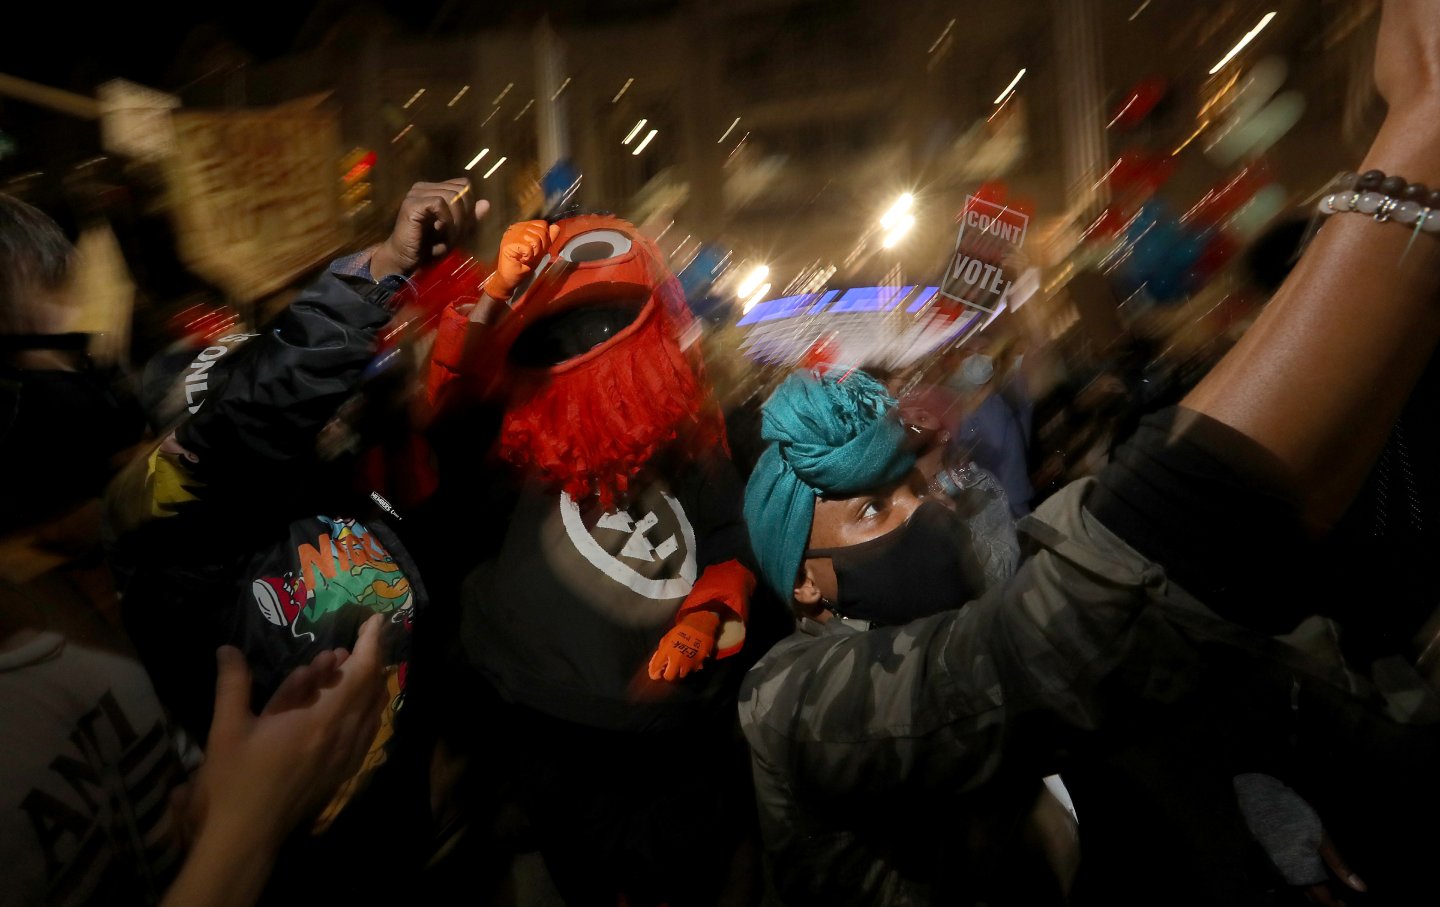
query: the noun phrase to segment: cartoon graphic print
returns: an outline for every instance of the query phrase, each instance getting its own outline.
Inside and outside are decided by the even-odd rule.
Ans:
[[[251,586],[257,604],[268,621],[276,626],[291,627],[306,603],[308,593],[304,581],[288,570],[282,577],[267,577],[255,580]]]
[[[297,544],[292,562],[297,569],[253,580],[252,593],[258,608],[269,624],[288,629],[293,638],[315,640],[314,628],[328,616],[349,605],[360,605],[372,611],[389,614],[391,623],[410,631],[415,601],[410,581],[392,555],[368,528],[353,519],[318,516],[316,541]],[[311,830],[317,834],[325,829],[388,756],[387,746],[393,735],[393,717],[402,707],[408,665],[403,660],[387,667],[389,697],[380,725],[359,770],[338,790]],[[304,525],[317,526],[307,520]]]
[[[314,638],[314,633],[303,629],[348,605],[357,604],[377,612],[392,613],[392,621],[408,624],[413,605],[413,595],[408,578],[375,535],[354,519],[319,516],[326,529],[313,544],[301,542],[296,551],[297,572],[289,571],[278,577],[263,577],[252,582],[252,592],[259,610],[271,624],[289,628],[293,636]]]

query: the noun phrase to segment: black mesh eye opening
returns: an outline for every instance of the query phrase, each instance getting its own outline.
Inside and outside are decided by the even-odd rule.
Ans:
[[[509,358],[517,366],[532,368],[549,368],[589,352],[614,337],[635,321],[644,305],[644,299],[608,301],[573,309],[540,319],[523,331],[512,347]]]

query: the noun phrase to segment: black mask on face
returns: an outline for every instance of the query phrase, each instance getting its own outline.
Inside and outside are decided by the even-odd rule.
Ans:
[[[807,550],[803,557],[825,557],[831,560],[838,582],[837,600],[829,608],[841,617],[867,620],[880,625],[896,625],[961,605],[973,596],[965,567],[968,529],[955,513],[936,500],[923,502],[903,525],[878,538],[852,546]]]

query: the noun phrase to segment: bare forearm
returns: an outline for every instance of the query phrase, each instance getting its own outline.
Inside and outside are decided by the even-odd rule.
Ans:
[[[1238,430],[1272,452],[1289,473],[1309,524],[1328,527],[1347,507],[1371,466],[1440,335],[1440,239],[1430,234],[1411,238],[1412,230],[1355,213],[1332,216],[1250,331],[1182,404]],[[1440,99],[1413,102],[1389,115],[1359,170],[1378,169],[1432,186],[1440,185]]]
[[[481,295],[468,314],[469,321],[476,324],[487,325],[495,323],[508,309],[508,300],[497,300],[488,293],[482,291]]]

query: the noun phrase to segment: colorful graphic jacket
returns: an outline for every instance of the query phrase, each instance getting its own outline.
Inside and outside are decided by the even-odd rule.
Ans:
[[[182,375],[190,414],[161,445],[118,477],[108,495],[109,514],[115,530],[114,559],[121,579],[125,622],[162,697],[189,730],[202,740],[208,728],[215,676],[214,649],[230,643],[244,651],[255,677],[255,705],[260,708],[288,673],[324,649],[353,646],[359,626],[374,612],[390,614],[391,702],[365,764],[321,819],[322,826],[385,759],[394,714],[403,702],[412,618],[426,601],[416,569],[388,524],[397,518],[392,508],[378,507],[354,484],[355,464],[346,458],[323,460],[316,452],[318,435],[355,392],[374,356],[378,333],[391,317],[389,302],[394,285],[327,273],[310,285],[264,334],[227,336],[202,352]]]

